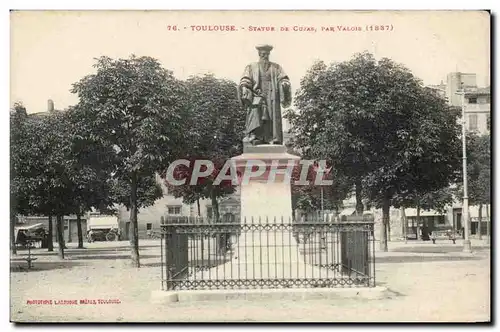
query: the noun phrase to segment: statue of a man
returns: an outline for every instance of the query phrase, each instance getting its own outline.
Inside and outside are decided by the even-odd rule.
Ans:
[[[240,101],[246,110],[246,136],[243,141],[252,145],[263,144],[283,144],[282,118],[281,107],[286,108],[290,106],[291,102],[291,87],[289,79],[283,70],[280,65],[269,61],[270,51],[274,48],[269,45],[256,46],[259,56],[259,61],[247,65],[242,76],[238,89]]]

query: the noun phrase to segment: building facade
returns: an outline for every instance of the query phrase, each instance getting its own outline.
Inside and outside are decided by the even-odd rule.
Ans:
[[[466,128],[468,131],[475,132],[480,135],[488,134],[489,130],[489,125],[491,110],[491,96],[490,87],[478,87],[476,80],[476,75],[472,73],[465,73],[455,72],[447,75],[447,84],[445,89],[446,93],[445,97],[450,105],[458,107],[462,107],[462,96],[456,92],[463,89],[465,93],[463,99],[465,110],[465,116]]]

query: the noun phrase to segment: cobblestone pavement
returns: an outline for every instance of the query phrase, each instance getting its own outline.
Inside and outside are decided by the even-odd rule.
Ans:
[[[129,251],[127,242],[86,244],[87,249],[72,249],[71,244],[64,261],[59,260],[55,253],[49,253],[44,250],[35,250],[37,260],[33,271],[25,271],[22,267],[27,264],[16,258],[11,259],[11,321],[146,321],[174,322],[183,321],[276,321],[289,322],[293,321],[312,322],[326,321],[341,322],[374,322],[379,321],[406,322],[429,321],[453,322],[490,321],[490,249],[480,241],[473,241],[474,253],[469,255],[461,254],[461,244],[411,242],[407,244],[400,242],[389,242],[390,252],[376,252],[376,272],[377,284],[390,288],[392,297],[381,300],[321,300],[299,301],[284,300],[205,302],[177,303],[162,306],[150,304],[150,292],[159,288],[160,272],[159,246],[157,241],[146,240],[141,242],[141,257],[142,267],[138,269],[129,267]],[[87,305],[56,305],[54,301],[90,299]],[[119,299],[121,304],[91,304],[96,299]],[[27,304],[28,300],[53,300],[53,305]]]

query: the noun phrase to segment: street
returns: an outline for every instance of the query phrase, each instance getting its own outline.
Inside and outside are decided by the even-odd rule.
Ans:
[[[84,244],[88,249],[75,249],[76,244],[68,243],[67,258],[63,262],[57,258],[57,251],[49,253],[44,249],[35,249],[34,254],[37,258],[32,271],[25,271],[26,262],[19,260],[26,253],[22,252],[15,258],[11,259],[11,320],[18,322],[28,321],[51,322],[93,321],[130,322],[236,321],[369,322],[421,322],[428,321],[443,322],[452,321],[457,322],[488,321],[490,317],[490,248],[481,241],[473,240],[474,254],[465,256],[461,252],[461,240],[456,244],[424,242],[389,242],[389,253],[376,251],[376,275],[377,285],[388,287],[393,295],[384,300],[328,300],[292,301],[268,300],[255,302],[243,301],[175,303],[167,305],[152,305],[149,299],[151,291],[160,288],[160,249],[158,240],[142,240],[140,246],[142,268],[138,269],[129,267],[129,251],[127,242],[100,243]],[[52,304],[30,304],[36,300],[52,300]],[[70,304],[72,300],[89,300],[84,304]]]

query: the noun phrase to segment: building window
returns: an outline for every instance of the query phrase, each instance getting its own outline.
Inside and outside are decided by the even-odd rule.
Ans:
[[[474,131],[472,130],[477,130],[478,123],[478,115],[476,114],[470,114],[469,117],[469,130]]]
[[[477,97],[472,97],[468,98],[468,103],[471,104],[477,104]]]
[[[146,226],[146,230],[148,231],[152,229],[152,223],[147,223]]]
[[[180,215],[181,213],[181,206],[168,206],[168,214],[171,215]]]
[[[207,206],[207,216],[208,218],[212,218],[213,210],[211,206]]]

